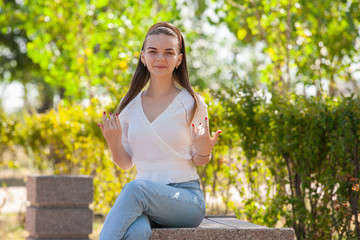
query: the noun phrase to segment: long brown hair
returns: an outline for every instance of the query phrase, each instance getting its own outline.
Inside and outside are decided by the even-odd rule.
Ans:
[[[174,80],[182,87],[188,90],[188,91],[195,101],[195,104],[191,112],[190,116],[190,120],[188,124],[190,125],[199,106],[198,98],[196,96],[197,93],[195,92],[190,84],[189,79],[187,67],[185,45],[183,37],[180,31],[173,25],[167,22],[160,22],[153,25],[148,31],[142,46],[142,50],[143,52],[146,40],[149,35],[156,35],[163,34],[171,36],[178,38],[179,42],[180,53],[183,55],[181,63],[178,67],[174,69],[173,74]],[[141,54],[138,61],[137,67],[131,81],[129,90],[128,91],[114,112],[119,114],[138,94],[145,87],[148,82],[150,78],[150,73],[146,67],[141,63]]]

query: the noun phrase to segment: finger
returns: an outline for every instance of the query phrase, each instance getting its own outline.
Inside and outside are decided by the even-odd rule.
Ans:
[[[104,110],[103,115],[103,120],[104,128],[106,129],[110,128],[109,127],[108,121],[106,116],[106,112]]]
[[[192,123],[191,130],[191,137],[192,143],[195,139],[196,133],[196,128],[194,123]]]
[[[114,120],[114,116],[110,111],[109,116],[109,127],[114,128],[116,127],[115,118]]]
[[[103,133],[103,128],[104,128],[103,124],[99,123],[97,123],[97,127],[98,125],[100,129]]]
[[[118,118],[120,118],[118,114],[119,113],[116,113],[115,122],[116,122],[116,126],[120,129],[121,129],[120,119]]]
[[[202,135],[204,131],[203,130],[203,124],[200,122],[197,128],[197,133],[196,131],[197,135]]]
[[[110,119],[109,118],[107,119],[108,123],[108,127],[109,129],[113,129],[114,128]]]
[[[218,137],[222,132],[222,130],[218,130],[214,135],[212,138],[212,140],[214,143],[215,144],[218,138]]]
[[[209,128],[209,122],[208,117],[205,117],[204,128],[205,133],[206,135],[210,135]]]

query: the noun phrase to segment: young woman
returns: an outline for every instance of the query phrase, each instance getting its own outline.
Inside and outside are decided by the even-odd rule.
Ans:
[[[204,196],[201,190],[195,166],[207,164],[210,160],[212,150],[221,131],[219,130],[211,137],[209,131],[207,107],[202,97],[193,90],[189,82],[186,59],[184,40],[179,30],[171,24],[166,22],[161,22],[152,26],[147,33],[142,48],[141,55],[128,92],[121,101],[114,114],[110,113],[108,119],[104,111],[103,118],[103,123],[99,125],[112,153],[113,161],[121,168],[125,170],[135,165],[137,170],[136,179],[125,185],[107,216],[100,235],[100,240],[137,239],[150,239],[152,227],[198,227],[205,214]],[[150,80],[149,86],[145,91],[143,89]]]

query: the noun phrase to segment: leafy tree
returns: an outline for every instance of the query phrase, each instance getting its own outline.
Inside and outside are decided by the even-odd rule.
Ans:
[[[25,27],[25,22],[27,21],[25,9],[14,1],[0,1],[0,24],[1,28],[0,35],[0,83],[7,84],[16,81],[20,82],[24,88],[24,101],[25,105],[29,110],[33,110],[36,106],[33,101],[28,99],[28,85],[35,84],[39,90],[40,94],[40,100],[41,104],[38,108],[38,111],[42,112],[53,106],[54,87],[51,88],[44,80],[43,74],[38,64],[34,63],[32,59],[27,54],[26,44],[31,41],[28,36]]]
[[[264,44],[262,50],[268,60],[264,61],[265,67],[258,66],[257,71],[261,72],[260,78],[261,82],[277,89],[283,93],[295,90],[296,85],[300,83],[305,86],[316,86],[318,96],[324,89],[332,96],[340,93],[339,85],[349,81],[357,92],[357,83],[350,68],[351,63],[358,62],[360,5],[358,1],[326,1],[316,2],[297,0],[293,1],[287,0],[249,1],[243,0],[239,1],[226,0],[213,2],[216,7],[215,11],[219,19],[216,21],[209,19],[212,24],[218,25],[225,22],[229,28],[237,37],[240,45],[248,47],[259,42]]]

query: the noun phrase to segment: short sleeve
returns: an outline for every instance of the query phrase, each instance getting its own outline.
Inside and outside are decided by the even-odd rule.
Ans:
[[[199,104],[199,106],[198,110],[193,119],[192,123],[194,123],[196,127],[197,125],[198,127],[199,123],[200,123],[204,124],[205,118],[206,117],[208,117],[207,106],[203,98],[199,95],[197,95]],[[192,143],[190,151],[192,157],[196,152],[195,148]]]

